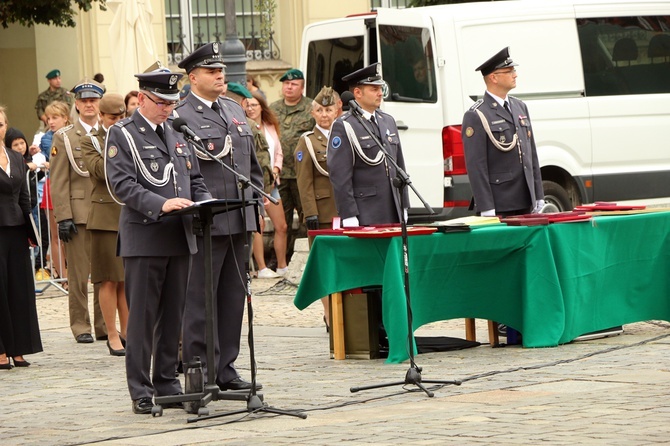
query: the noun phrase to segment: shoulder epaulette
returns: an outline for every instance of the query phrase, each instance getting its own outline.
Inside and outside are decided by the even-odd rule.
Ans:
[[[484,102],[484,100],[482,99],[480,99],[474,103],[470,108],[470,109],[468,110],[473,111],[480,107]]]
[[[114,125],[119,127],[123,127],[132,121],[130,117],[127,118],[125,118],[115,123]]]
[[[55,134],[62,134],[69,130],[73,128],[74,124],[70,124],[70,125],[60,128],[62,129],[57,130]]]
[[[300,136],[303,137],[307,137],[312,134],[314,134],[314,131],[312,130],[310,130],[305,132]]]
[[[229,101],[238,105],[241,105],[238,102],[229,97],[223,96],[224,97],[219,97],[224,101]]]

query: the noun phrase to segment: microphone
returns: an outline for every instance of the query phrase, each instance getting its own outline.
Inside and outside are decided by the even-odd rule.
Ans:
[[[179,117],[174,120],[172,125],[174,129],[188,136],[196,141],[202,140],[196,135],[194,131],[189,128],[187,122],[183,118]]]
[[[346,91],[341,94],[341,99],[344,103],[349,105],[350,109],[350,110],[355,111],[360,115],[364,115],[360,106],[356,101],[353,94],[349,91]]]

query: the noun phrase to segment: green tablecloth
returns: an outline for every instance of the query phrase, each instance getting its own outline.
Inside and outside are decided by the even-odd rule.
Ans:
[[[584,333],[636,321],[651,319],[670,320],[670,253],[668,237],[670,230],[670,212],[637,215],[596,217],[590,221],[527,227],[508,227],[503,225],[477,228],[469,233],[451,233],[409,237],[410,285],[414,329],[438,320],[471,317],[496,320],[522,332],[524,347],[548,347],[567,342]],[[315,239],[294,303],[301,310],[328,293],[365,286],[382,285],[383,321],[389,337],[390,350],[387,362],[396,363],[408,359],[406,309],[403,281],[402,246],[400,237],[381,239],[361,239],[339,236],[320,236]]]
[[[547,229],[551,243],[552,251],[562,289],[565,308],[565,329],[558,343],[565,343],[582,334],[628,323],[653,319],[670,320],[670,212],[658,212],[646,214],[596,217],[588,224],[574,223],[550,225]]]

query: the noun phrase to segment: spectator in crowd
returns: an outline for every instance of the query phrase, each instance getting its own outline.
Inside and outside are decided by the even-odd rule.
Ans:
[[[259,95],[267,102],[267,99],[265,94],[260,88],[260,86],[257,80],[252,75],[248,74],[247,73],[246,83],[246,87],[248,91],[252,94],[256,93]]]
[[[393,181],[396,177],[396,170],[393,164],[386,159],[386,155],[376,143],[372,141],[368,132],[351,110],[333,122],[329,139],[327,154],[327,163],[338,212],[344,227],[368,226],[378,224],[399,223],[406,215],[409,199],[407,191],[400,197]],[[362,118],[368,129],[374,132],[389,155],[394,158],[399,166],[404,169],[404,161],[398,129],[394,118],[379,109],[383,97],[382,90],[384,83],[381,75],[379,62],[345,75],[342,80],[348,83],[350,90],[362,110]]]
[[[33,211],[37,209],[38,199],[37,189],[38,183],[45,175],[44,169],[37,166],[45,167],[46,161],[38,148],[35,155],[31,155],[28,149],[28,143],[23,133],[19,129],[11,128],[7,130],[5,137],[5,147],[21,154],[28,169],[28,180],[30,197],[31,213],[33,216],[33,221],[36,227],[40,226],[39,214],[33,214]],[[39,247],[35,247],[36,252],[35,263],[35,275],[43,280],[48,278],[48,274],[44,268],[43,258],[40,254]],[[49,249],[48,246],[43,249]]]
[[[290,69],[279,79],[282,83],[282,98],[272,103],[270,107],[277,116],[280,124],[280,137],[283,154],[283,167],[280,173],[280,182],[278,188],[284,206],[285,218],[288,227],[287,260],[291,258],[296,237],[305,231],[302,226],[296,232],[293,228],[294,209],[298,213],[299,221],[303,221],[303,215],[295,172],[295,149],[301,134],[314,128],[315,122],[311,114],[311,107],[312,99],[304,96],[304,75],[299,69]]]
[[[59,279],[63,280],[67,279],[65,248],[58,238],[58,227],[53,210],[50,188],[50,178],[47,177],[44,187],[44,192],[39,205],[41,210],[47,215],[47,223],[49,235],[49,250],[50,274],[53,279]],[[49,129],[43,136],[40,143],[40,149],[42,153],[46,153],[47,161],[49,158],[53,134],[62,128],[70,125],[69,116],[69,108],[67,104],[61,101],[54,101],[46,107],[45,112]],[[66,289],[68,288],[67,282],[61,282],[61,286]]]
[[[26,179],[27,167],[19,153],[5,147],[5,136],[9,125],[5,108],[0,105],[0,278],[0,326],[0,370],[8,370],[14,367],[26,367],[31,364],[25,360],[24,355],[40,352],[42,348],[37,314],[34,284],[29,252],[29,237],[32,243],[37,243],[34,232],[29,224],[30,200]],[[12,357],[14,365],[9,361]]]
[[[258,187],[263,187],[263,174],[256,156],[252,131],[240,104],[228,97],[220,98],[224,85],[224,65],[219,43],[209,43],[199,48],[180,62],[179,67],[187,71],[192,90],[175,111],[178,115],[193,125],[193,129],[213,156],[243,175]],[[251,390],[252,384],[241,377],[233,364],[239,355],[242,323],[246,293],[246,276],[245,265],[249,255],[245,250],[247,238],[257,228],[257,213],[251,204],[246,209],[215,216],[211,230],[214,307],[213,321],[215,329],[214,349],[216,364],[202,364],[216,369],[216,384],[222,390]],[[184,316],[183,345],[182,352],[184,360],[189,361],[197,355],[206,363],[205,314],[205,283],[203,237],[197,237],[198,253],[194,256]],[[251,188],[239,189],[237,177],[218,163],[207,157],[200,157],[200,167],[206,184],[213,197],[220,199],[254,199],[259,195]],[[228,93],[243,95],[242,85],[235,84],[241,88],[233,91],[233,83],[228,84]]]
[[[257,91],[251,93],[252,97],[247,99],[246,115],[258,125],[267,142],[270,156],[270,164],[272,168],[272,174],[269,194],[278,200],[278,204],[272,204],[268,199],[264,201],[265,210],[273,224],[274,230],[273,244],[277,261],[277,273],[267,267],[264,256],[263,232],[265,223],[264,219],[261,219],[261,233],[254,233],[253,248],[253,254],[258,266],[258,278],[273,278],[286,275],[288,271],[286,257],[287,235],[287,226],[282,202],[278,191],[279,177],[283,163],[283,153],[279,137],[279,123],[276,116],[269,107],[264,97]]]
[[[312,104],[312,115],[316,122],[314,129],[302,135],[296,149],[296,169],[297,181],[306,225],[308,230],[326,229],[332,227],[332,220],[337,214],[333,191],[328,172],[326,153],[330,129],[339,112],[337,101],[339,99],[332,88],[324,86],[315,98]],[[329,324],[329,305],[328,296],[321,299],[324,309],[324,321],[328,330]],[[314,237],[308,237],[310,246]]]
[[[168,119],[177,103],[179,90],[177,84],[182,75],[160,66],[135,75],[139,82],[139,108],[130,118],[122,120],[109,129],[106,147],[106,172],[111,192],[123,203],[119,223],[118,254],[123,258],[129,313],[126,344],[126,374],[133,412],[137,414],[151,414],[154,396],[169,396],[182,393],[182,387],[176,373],[179,357],[179,339],[192,259],[197,250],[192,215],[164,215],[193,205],[195,201],[211,199],[203,180],[197,159],[180,134],[174,131]],[[182,403],[168,403],[163,408],[183,407]],[[201,266],[193,267],[203,271]]]
[[[47,73],[46,77],[50,86],[38,95],[35,107],[38,119],[47,126],[45,111],[47,105],[54,101],[62,101],[68,104],[68,110],[73,106],[73,95],[61,86],[61,72],[57,68]]]
[[[126,110],[126,117],[130,117],[134,113],[135,109],[139,106],[139,101],[138,96],[139,92],[136,90],[131,90],[125,97],[124,102]]]
[[[125,356],[124,346],[127,328],[128,309],[124,287],[124,272],[122,259],[116,255],[118,225],[121,207],[113,198],[108,190],[103,157],[108,129],[125,116],[124,98],[120,94],[108,93],[103,96],[99,104],[99,130],[81,139],[81,149],[84,162],[92,183],[91,202],[86,228],[90,231],[91,245],[91,282],[99,285],[99,303],[108,333],[107,347],[111,356]],[[116,329],[117,311],[119,320],[120,332]]]
[[[103,94],[103,86],[90,79],[83,79],[73,89],[75,96],[75,106],[80,118],[72,125],[61,129],[53,136],[51,155],[51,190],[55,217],[58,224],[59,239],[67,244],[70,326],[77,343],[93,343],[88,306],[88,283],[90,271],[90,234],[86,228],[90,205],[92,185],[82,158],[81,147],[81,139],[98,127],[99,101]],[[107,340],[107,332],[99,305],[98,294],[94,292],[94,324],[96,337],[100,340]]]

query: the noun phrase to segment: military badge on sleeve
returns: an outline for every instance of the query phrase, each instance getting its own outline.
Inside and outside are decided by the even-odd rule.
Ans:
[[[472,137],[474,134],[474,129],[471,127],[467,127],[465,133],[466,137]]]
[[[303,158],[303,153],[304,152],[301,151],[297,152],[296,157],[298,162],[301,162]]]
[[[57,147],[55,146],[53,146],[51,150],[51,155],[49,156],[54,157],[57,155],[58,151]]]
[[[116,146],[111,146],[108,148],[107,155],[109,159],[111,159],[115,157],[118,153],[118,150]]]
[[[342,142],[340,137],[339,136],[335,136],[337,137],[334,137],[331,144],[333,149],[336,149],[340,147],[341,143]]]

